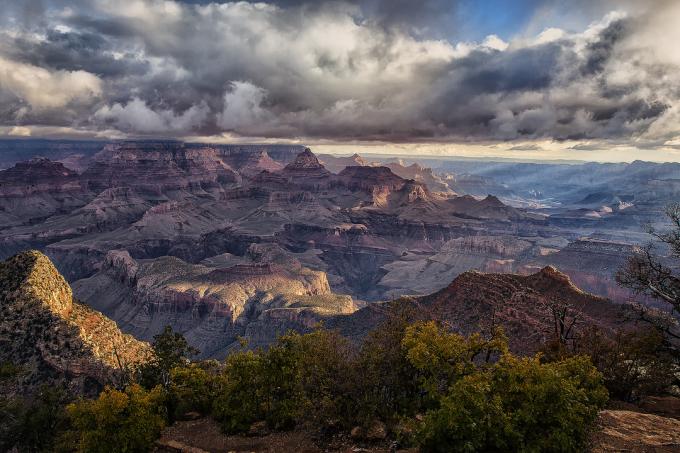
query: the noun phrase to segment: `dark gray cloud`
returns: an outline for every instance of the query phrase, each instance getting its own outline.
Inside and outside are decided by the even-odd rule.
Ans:
[[[458,13],[454,3],[440,0],[422,2],[375,0],[315,2],[307,1],[278,1],[273,4],[195,1],[103,0],[10,2],[9,14],[0,20],[0,126],[46,125],[117,131],[127,134],[170,135],[211,135],[226,132],[249,137],[383,140],[399,142],[418,141],[548,139],[649,139],[662,143],[679,135],[680,80],[670,47],[657,48],[647,37],[665,15],[680,15],[673,2],[657,2],[654,10],[604,17],[578,32],[552,30],[506,42],[493,37],[479,43],[451,42],[423,30],[434,29]]]

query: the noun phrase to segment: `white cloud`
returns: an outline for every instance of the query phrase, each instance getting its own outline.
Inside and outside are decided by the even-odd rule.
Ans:
[[[102,82],[97,76],[81,70],[75,71],[51,71],[41,67],[9,60],[0,56],[0,90],[5,90],[28,103],[34,110],[43,110],[61,108],[72,102],[90,102],[102,93]]]
[[[235,81],[230,84],[230,90],[225,93],[223,111],[217,115],[217,125],[226,130],[231,130],[251,127],[254,125],[261,125],[271,120],[272,114],[262,107],[262,102],[265,100],[267,91],[249,82],[241,81]]]
[[[496,35],[488,35],[482,43],[482,46],[492,49],[500,51],[504,51],[508,48],[508,44]]]
[[[31,129],[27,127],[15,126],[10,129],[7,133],[7,135],[12,136],[21,136],[26,137],[31,136]]]
[[[209,111],[207,104],[194,105],[180,114],[176,113],[169,109],[152,110],[142,99],[134,98],[126,104],[116,103],[111,106],[105,106],[99,109],[94,115],[95,120],[104,123],[112,124],[122,130],[127,131],[145,133],[181,132],[186,132],[200,126],[207,118]]]

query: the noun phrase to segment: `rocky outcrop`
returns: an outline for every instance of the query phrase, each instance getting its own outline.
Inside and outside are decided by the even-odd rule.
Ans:
[[[410,310],[415,319],[436,319],[444,322],[455,331],[467,335],[479,332],[489,334],[497,327],[502,327],[509,340],[510,350],[520,354],[533,354],[547,341],[554,338],[554,320],[551,307],[559,304],[568,308],[569,316],[577,315],[579,322],[574,326],[575,334],[591,327],[600,327],[604,333],[620,328],[633,328],[634,324],[625,316],[630,313],[627,308],[605,299],[583,292],[574,285],[566,275],[551,267],[547,267],[534,274],[528,275],[482,273],[477,271],[468,271],[456,277],[450,285],[430,295],[418,297],[404,297],[388,303],[373,304],[347,316],[339,316],[327,321],[329,327],[338,329],[347,335],[359,339],[394,313]]]
[[[44,158],[34,158],[28,161],[17,163],[14,167],[0,172],[0,197],[24,197],[40,193],[56,193],[74,191],[79,191],[78,174],[74,171],[67,168],[60,162],[54,162]]]
[[[256,150],[240,153],[234,153],[226,155],[220,154],[222,161],[237,171],[243,176],[248,177],[253,177],[263,171],[271,172],[275,172],[283,169],[284,165],[272,159],[269,155],[266,150]]]
[[[186,336],[190,343],[201,350],[204,357],[224,356],[240,335],[250,339],[254,344],[267,344],[289,329],[308,330],[322,314],[350,313],[356,309],[350,297],[332,294],[325,274],[302,267],[299,263],[289,261],[280,264],[261,257],[258,262],[243,258],[234,257],[228,262],[215,261],[213,265],[191,264],[174,257],[163,257],[152,260],[136,261],[125,251],[112,251],[107,255],[105,264],[100,271],[92,277],[74,282],[74,288],[78,296],[117,321],[122,329],[140,338],[151,339],[164,325],[169,324]]]
[[[150,196],[159,196],[170,192],[183,190],[196,193],[213,191],[223,186],[233,185],[239,181],[238,175],[219,158],[217,150],[207,146],[203,148],[189,147],[180,142],[124,142],[105,146],[95,157],[94,163],[83,173],[82,179],[89,189],[98,191],[113,187],[127,186],[132,187],[138,192]]]
[[[148,359],[151,353],[148,345],[120,332],[113,321],[73,299],[71,289],[46,256],[38,252],[26,252],[15,256],[0,264],[0,362],[16,364],[22,370],[15,383],[3,392],[31,394],[43,384],[64,386],[70,395],[93,394],[104,385],[116,381],[124,367],[136,365]]]
[[[591,446],[589,450],[593,453],[616,452],[645,452],[668,453],[680,451],[680,420],[645,413],[635,412],[627,410],[603,410],[599,415],[596,428],[591,435]]]
[[[62,164],[43,158],[35,158],[29,161],[17,163],[14,167],[0,172],[0,228],[35,222],[51,215],[67,212],[84,205],[92,196],[85,190],[81,186],[78,174],[74,171],[67,168]]]
[[[530,242],[518,239],[511,236],[494,236],[480,235],[462,237],[445,241],[434,255],[422,255],[408,252],[398,260],[384,266],[388,273],[379,281],[382,287],[389,288],[386,293],[393,298],[406,294],[417,295],[429,294],[441,288],[443,281],[451,281],[459,275],[469,270],[475,270],[500,273],[511,273],[516,271],[517,262],[521,262],[521,258],[530,251],[532,246]]]
[[[283,166],[293,161],[299,153],[305,151],[306,147],[302,145],[268,144],[215,144],[210,146],[217,150],[218,154],[225,162],[229,163],[231,159],[239,159],[248,158],[247,155],[257,155],[264,152],[273,160],[280,165]],[[201,147],[206,146],[199,144],[191,144],[186,146]]]
[[[318,191],[330,187],[332,182],[331,173],[321,164],[316,156],[308,149],[306,149],[296,156],[295,160],[284,167],[282,171],[275,173],[284,179],[293,186],[309,190]]]
[[[393,173],[388,167],[350,166],[341,171],[338,175],[338,184],[349,190],[362,191],[377,195],[382,194],[386,195],[403,187],[406,181]]]
[[[554,322],[551,307],[557,305],[568,307],[574,317],[578,313],[579,322],[574,329],[579,332],[582,328],[596,326],[606,330],[627,326],[626,308],[599,297],[584,292],[575,286],[567,276],[550,265],[527,277],[513,274],[489,274],[473,271],[463,273],[447,287],[429,296],[424,296],[420,301],[432,311],[450,322],[460,331],[466,334],[492,329],[494,324],[502,326],[508,336],[511,348],[518,352],[531,353],[554,336]]]
[[[411,179],[426,185],[429,190],[433,192],[440,192],[450,194],[454,193],[445,180],[439,176],[435,175],[432,169],[424,167],[416,163],[407,166],[400,160],[396,162],[390,162],[383,164],[387,167],[395,174],[405,179]]]

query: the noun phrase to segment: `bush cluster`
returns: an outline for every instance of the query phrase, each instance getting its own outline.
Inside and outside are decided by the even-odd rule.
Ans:
[[[356,351],[337,333],[321,330],[307,335],[289,334],[268,350],[236,353],[228,358],[224,369],[217,378],[222,381],[213,406],[213,415],[227,432],[245,431],[253,422],[265,420],[271,428],[288,428],[298,425],[343,429],[367,424],[378,419],[387,423],[393,434],[418,445],[425,451],[578,451],[583,448],[589,428],[608,398],[601,376],[585,356],[573,357],[551,363],[541,363],[539,357],[517,358],[508,352],[507,344],[500,331],[489,340],[477,335],[467,338],[446,331],[433,322],[419,323],[392,322],[372,334],[362,347]]]
[[[81,400],[67,406],[63,414],[67,424],[56,445],[81,452],[150,451],[164,426],[190,412],[212,416],[227,433],[246,432],[257,422],[266,422],[269,429],[309,428],[323,434],[346,433],[358,426],[368,433],[373,425],[384,426],[389,436],[405,444],[418,445],[424,452],[485,451],[581,451],[589,429],[608,396],[601,375],[586,356],[573,356],[543,364],[539,356],[528,358],[513,357],[500,330],[488,339],[478,335],[466,337],[450,332],[434,322],[410,323],[407,317],[396,316],[374,331],[357,347],[334,331],[319,329],[307,334],[289,333],[267,350],[244,350],[231,354],[223,364],[214,361],[190,362],[187,357],[195,352],[172,331],[166,331],[154,340],[157,358],[137,374],[137,381],[122,389],[107,388],[96,400]]]

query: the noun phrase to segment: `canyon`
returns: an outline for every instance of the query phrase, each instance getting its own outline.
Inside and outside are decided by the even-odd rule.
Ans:
[[[570,165],[437,161],[408,162],[391,158],[319,155],[300,145],[227,145],[156,141],[94,142],[78,146],[61,143],[58,148],[23,145],[25,158],[0,171],[0,259],[31,248],[45,253],[70,283],[78,300],[114,319],[123,331],[148,341],[167,324],[181,332],[207,357],[224,357],[243,337],[254,347],[269,344],[288,329],[309,330],[322,321],[349,333],[366,331],[395,299],[421,308],[437,304],[430,295],[478,278],[474,272],[519,274],[530,280],[509,282],[497,276],[477,283],[488,288],[501,281],[504,289],[488,294],[462,311],[446,315],[460,330],[477,325],[494,304],[511,304],[514,294],[536,293],[534,280],[549,278],[562,282],[567,278],[582,289],[622,304],[632,296],[614,283],[614,274],[635,245],[647,240],[642,223],[661,219],[662,206],[676,195],[671,182],[680,176],[675,164],[581,164],[604,176],[587,180]],[[541,295],[538,311],[513,308],[503,319],[511,330],[525,324],[545,336],[545,307],[553,296]],[[611,326],[621,308],[607,301],[603,323]],[[561,196],[547,183],[559,180]]]

